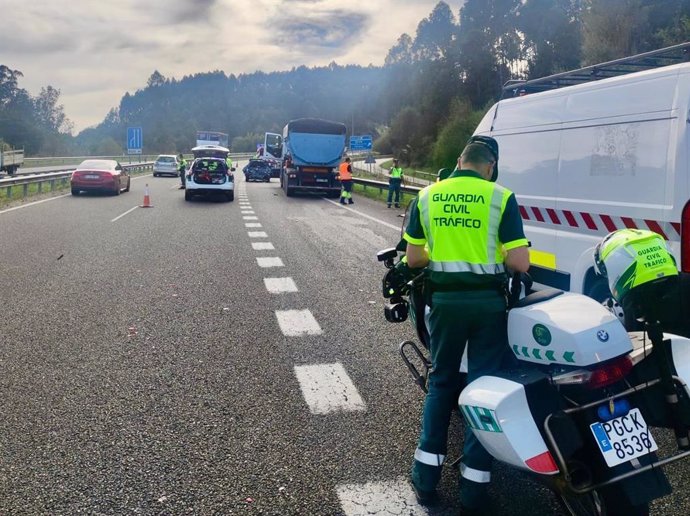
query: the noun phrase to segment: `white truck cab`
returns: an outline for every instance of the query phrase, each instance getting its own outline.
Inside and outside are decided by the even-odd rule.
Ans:
[[[680,269],[690,273],[690,131],[690,61],[613,77],[616,66],[637,62],[668,64],[676,55],[685,56],[690,43],[550,77],[508,86],[502,99],[488,111],[474,133],[495,137],[500,147],[499,182],[514,192],[520,205],[527,238],[531,241],[531,275],[537,284],[585,294],[602,301],[609,296],[607,283],[594,273],[592,256],[595,245],[609,232],[623,228],[640,228],[655,231],[668,240]],[[597,73],[610,74],[610,78],[595,80]],[[685,61],[686,57],[679,57],[674,62]]]

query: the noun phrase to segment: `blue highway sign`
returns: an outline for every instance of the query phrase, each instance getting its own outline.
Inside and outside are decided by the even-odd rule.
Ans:
[[[363,150],[371,150],[373,145],[372,135],[363,135],[359,136],[350,136],[350,151]]]
[[[128,154],[142,154],[143,144],[143,132],[141,127],[127,127],[127,146]]]

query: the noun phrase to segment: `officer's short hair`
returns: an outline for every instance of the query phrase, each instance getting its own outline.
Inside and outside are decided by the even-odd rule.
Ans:
[[[485,145],[474,143],[469,143],[464,149],[461,154],[460,159],[466,163],[479,163],[477,164],[495,162],[496,160],[490,149]]]

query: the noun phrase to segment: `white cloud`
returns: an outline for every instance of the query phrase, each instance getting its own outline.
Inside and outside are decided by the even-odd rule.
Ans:
[[[78,130],[100,122],[112,106],[116,108],[123,93],[144,87],[149,76],[155,70],[170,78],[214,70],[235,74],[289,69],[296,65],[319,66],[335,61],[341,64],[381,65],[389,49],[403,32],[413,35],[420,20],[430,13],[437,0],[287,0],[121,0],[107,3],[95,0],[53,0],[49,2],[30,2],[15,0],[0,0],[3,24],[18,29],[0,33],[0,63],[22,72],[21,86],[36,95],[42,86],[51,85],[59,89],[66,113]],[[463,0],[449,0],[450,7],[456,15]]]

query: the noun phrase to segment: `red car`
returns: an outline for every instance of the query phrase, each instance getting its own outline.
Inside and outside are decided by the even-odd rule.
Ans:
[[[94,191],[109,192],[115,195],[119,195],[122,191],[129,192],[131,180],[129,173],[115,160],[88,159],[82,162],[71,175],[71,193],[76,196],[82,191]]]

